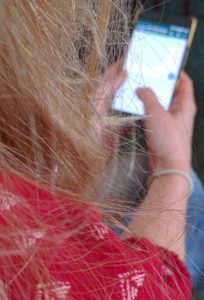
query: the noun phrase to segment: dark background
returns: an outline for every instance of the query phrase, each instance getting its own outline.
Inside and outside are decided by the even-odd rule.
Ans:
[[[198,111],[196,119],[194,136],[193,143],[193,161],[194,167],[197,172],[204,183],[204,0],[161,0],[144,0],[144,11],[155,11],[159,12],[164,19],[166,15],[172,15],[176,18],[177,17],[184,16],[188,17],[195,16],[198,18],[198,26],[193,44],[187,63],[185,70],[190,75],[194,82],[195,92]]]

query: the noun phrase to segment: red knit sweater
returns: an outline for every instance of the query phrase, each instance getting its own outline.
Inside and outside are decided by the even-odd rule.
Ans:
[[[93,300],[97,299],[130,300],[136,299],[141,300],[161,300],[165,299],[174,300],[191,300],[191,281],[185,266],[175,254],[165,249],[158,248],[146,239],[133,237],[122,241],[102,223],[100,215],[85,205],[77,204],[70,200],[57,196],[23,180],[11,177],[1,178],[0,211],[0,242],[1,246],[0,255],[0,286],[10,300],[32,299],[32,300],[77,299]],[[45,268],[51,276],[48,283],[44,272]],[[6,233],[13,238],[8,240],[2,237],[2,233]],[[34,271],[33,267],[39,264],[38,271]],[[22,206],[22,198],[27,207]],[[17,225],[20,230],[16,231]]]

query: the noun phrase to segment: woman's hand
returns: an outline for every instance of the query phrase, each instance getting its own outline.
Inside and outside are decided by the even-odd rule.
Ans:
[[[167,168],[177,168],[189,173],[191,166],[191,144],[194,120],[196,112],[192,81],[186,74],[182,74],[180,84],[176,92],[171,106],[168,111],[164,111],[151,90],[145,88],[137,90],[137,94],[144,102],[146,113],[145,126],[148,146],[152,157],[152,165],[154,169]],[[145,237],[154,243],[159,246],[175,252],[183,261],[185,258],[185,244],[186,214],[188,197],[187,190],[187,182],[185,178],[175,173],[155,178],[150,185],[146,196],[139,208],[136,216],[129,226],[130,231],[135,233],[136,235]]]
[[[146,113],[145,126],[148,148],[151,159],[151,166],[153,169],[168,168],[177,168],[189,173],[191,166],[191,146],[194,120],[196,113],[196,107],[194,95],[193,85],[191,80],[187,74],[182,73],[180,83],[173,99],[172,104],[169,110],[165,111],[159,103],[154,93],[148,88],[137,89],[137,94],[144,103]]]

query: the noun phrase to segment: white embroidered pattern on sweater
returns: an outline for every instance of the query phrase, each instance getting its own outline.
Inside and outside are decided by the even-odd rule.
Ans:
[[[71,287],[70,283],[68,281],[64,282],[58,281],[56,282],[55,282],[47,284],[43,283],[39,283],[37,286],[36,300],[67,300],[68,298]]]
[[[142,287],[145,279],[145,275],[143,271],[134,269],[136,270],[134,270],[129,272],[128,271],[121,274],[121,272],[118,276],[120,279],[120,286],[121,290],[122,300],[132,300],[137,299],[139,288],[140,287]]]

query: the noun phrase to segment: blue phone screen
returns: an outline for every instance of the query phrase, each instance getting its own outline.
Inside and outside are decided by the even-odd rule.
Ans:
[[[141,116],[144,115],[144,106],[140,99],[137,97],[135,92],[138,87],[148,87],[152,89],[160,102],[165,109],[169,108],[174,91],[176,83],[186,50],[189,32],[189,28],[175,25],[159,24],[157,22],[140,20],[137,24],[133,31],[123,69],[127,71],[127,79],[115,94],[113,102],[113,109],[116,110]]]

